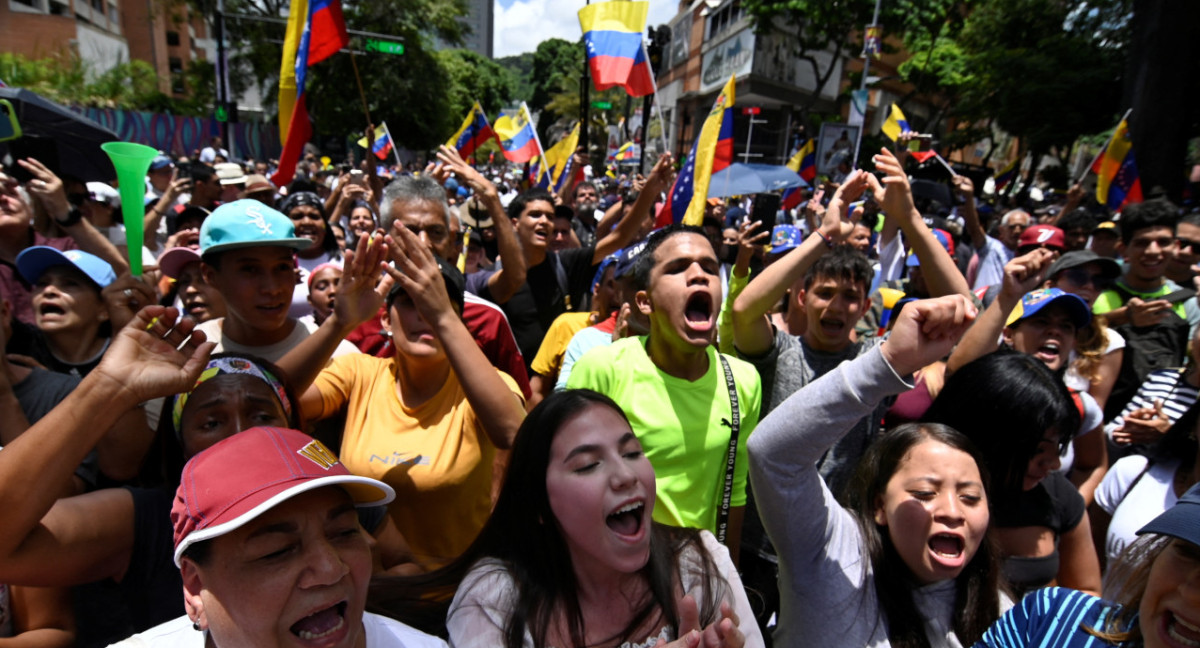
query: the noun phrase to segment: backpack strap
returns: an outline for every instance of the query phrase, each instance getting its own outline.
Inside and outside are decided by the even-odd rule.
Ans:
[[[739,400],[734,379],[730,365],[723,354],[716,353],[720,360],[728,389],[731,409],[731,420],[722,419],[721,423],[730,428],[730,438],[724,472],[723,493],[718,515],[716,536],[718,541],[727,545],[726,538],[729,517],[735,466],[740,427],[740,415]]]

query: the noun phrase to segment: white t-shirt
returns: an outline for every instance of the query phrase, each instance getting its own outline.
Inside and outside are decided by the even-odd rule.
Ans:
[[[1076,369],[1076,361],[1079,355],[1072,349],[1068,359],[1068,370],[1065,376],[1064,380],[1069,388],[1079,391],[1087,391],[1091,386],[1089,381],[1078,373]],[[1106,328],[1107,345],[1102,355],[1106,356],[1114,352],[1125,348],[1126,342],[1122,335],[1111,328]]]
[[[217,318],[197,325],[196,329],[204,332],[210,341],[215,341],[217,345],[212,353],[228,352],[254,355],[275,363],[292,349],[315,331],[315,327],[311,329],[302,322],[296,321],[293,331],[285,338],[279,342],[265,346],[246,346],[235,342],[223,334],[223,324],[224,318]],[[352,353],[360,353],[359,349],[349,342],[342,339],[331,357],[335,357]]]
[[[1103,421],[1103,412],[1098,403],[1092,396],[1085,391],[1080,391],[1079,395],[1082,402],[1084,411],[1082,417],[1081,424],[1076,439],[1097,429]],[[1074,454],[1074,443],[1068,444],[1060,456],[1061,464],[1057,471],[1068,476],[1073,466]]]
[[[370,648],[446,648],[447,644],[443,640],[419,631],[397,621],[368,612],[364,613],[363,622],[365,633],[365,647]],[[208,632],[194,630],[190,617],[182,616],[114,644],[109,648],[204,648]]]
[[[1136,532],[1146,524],[1178,502],[1173,485],[1175,472],[1179,465],[1179,460],[1157,461],[1138,481],[1138,477],[1146,469],[1148,458],[1141,455],[1129,455],[1115,462],[1095,491],[1095,503],[1111,516],[1105,541],[1105,552],[1110,565],[1125,548],[1137,538]]]

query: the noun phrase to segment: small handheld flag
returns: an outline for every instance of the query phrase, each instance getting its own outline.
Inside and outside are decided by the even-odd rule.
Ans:
[[[1006,165],[994,178],[995,191],[999,192],[1005,187],[1016,177],[1021,157],[1019,156]]]
[[[475,150],[488,140],[496,137],[495,133],[478,101],[476,101],[460,127],[446,142],[446,146],[455,149],[463,159],[467,159],[473,154]]]
[[[504,115],[497,119],[493,129],[499,138],[502,151],[506,159],[515,163],[523,163],[530,160],[539,153],[536,135],[531,121],[522,107],[515,115]]]
[[[1128,127],[1127,119],[1122,119],[1104,150],[1093,163],[1091,170],[1097,174],[1096,199],[1113,211],[1119,209],[1127,202],[1141,202],[1143,197],[1137,168]]]
[[[797,172],[806,183],[811,184],[816,178],[815,153],[815,140],[810,138],[799,148],[786,165],[790,169]],[[782,208],[786,210],[796,208],[803,201],[803,187],[793,187],[785,190],[782,200]]]
[[[892,104],[890,115],[883,125],[881,129],[884,135],[894,142],[902,133],[912,131],[904,114],[896,104]]]
[[[374,129],[374,143],[372,149],[373,154],[380,159],[385,159],[391,151],[393,147],[389,131],[384,123]],[[368,148],[369,142],[365,136],[356,141],[358,145],[363,148]]]

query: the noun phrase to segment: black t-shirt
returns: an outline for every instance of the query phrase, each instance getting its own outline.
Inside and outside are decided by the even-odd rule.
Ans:
[[[12,387],[27,422],[32,426],[47,414],[70,394],[80,382],[80,378],[71,375],[34,368],[27,377]],[[98,459],[94,449],[85,458],[75,472],[89,490],[95,488],[98,476]]]
[[[545,261],[527,269],[526,283],[520,287],[510,300],[501,305],[508,319],[518,345],[528,368],[536,354],[547,330],[556,317],[567,311],[580,312],[588,308],[587,301],[596,267],[592,262],[595,252],[594,246],[567,250],[560,253],[548,252]],[[495,272],[481,271],[470,275],[467,289],[485,299],[492,300],[486,281]]]
[[[1047,527],[1054,532],[1055,551],[1046,556],[1033,558],[1023,557],[1008,557],[1004,559],[1003,568],[1006,577],[1017,594],[1021,595],[1046,585],[1056,578],[1060,563],[1058,547],[1059,540],[1063,534],[1074,529],[1082,520],[1086,504],[1078,491],[1062,473],[1052,472],[1035,487],[1013,498],[1002,498],[995,504],[992,524],[998,528],[1011,528],[1033,526]]]

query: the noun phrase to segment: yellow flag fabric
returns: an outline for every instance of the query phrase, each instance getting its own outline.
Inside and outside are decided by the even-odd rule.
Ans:
[[[378,142],[380,140],[387,134],[387,128],[385,123],[380,123],[382,124],[374,129],[374,140]],[[364,136],[357,141],[358,146],[364,148],[368,148],[368,139]]]
[[[732,75],[716,100],[702,127],[696,148],[693,176],[694,188],[691,200],[681,222],[685,225],[701,226],[703,220],[711,176],[715,167],[719,166],[719,170],[728,167],[732,160],[732,114],[728,114],[735,102],[736,75]],[[726,118],[730,120],[727,139],[722,139],[723,123]],[[719,152],[719,146],[723,141],[727,150]],[[718,160],[718,152],[723,153]]]
[[[896,104],[892,104],[890,115],[883,125],[881,131],[890,139],[895,142],[901,133],[911,131],[911,129],[904,114]]]
[[[307,19],[308,9],[308,0],[291,0],[280,71],[278,99],[280,142],[286,141],[292,114],[297,96],[297,89],[295,71],[295,58]]]
[[[577,149],[579,136],[579,124],[576,124],[571,133],[549,149],[545,154],[546,163],[543,165],[551,174],[550,187],[557,187],[567,162]]]

